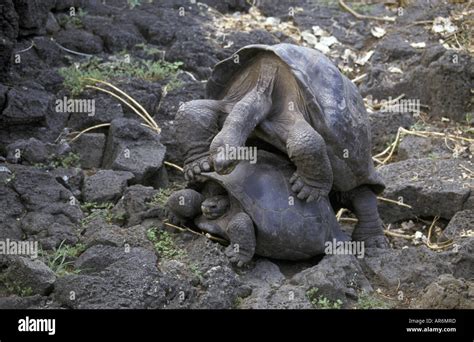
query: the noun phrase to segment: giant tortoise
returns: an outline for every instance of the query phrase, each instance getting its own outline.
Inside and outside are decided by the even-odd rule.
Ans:
[[[181,146],[185,157],[184,167],[186,179],[193,180],[199,173],[213,171],[222,174],[230,174],[239,160],[224,157],[220,151],[225,148],[238,148],[257,141],[257,147],[268,146],[288,156],[297,168],[290,178],[292,189],[300,200],[311,202],[332,191],[331,199],[334,207],[346,207],[353,211],[359,220],[353,234],[353,240],[365,241],[366,247],[387,247],[377,209],[376,194],[384,190],[383,182],[375,170],[371,156],[371,143],[368,117],[361,97],[355,85],[338,70],[329,59],[316,50],[291,44],[278,44],[273,46],[261,45],[246,46],[227,59],[217,64],[207,84],[207,99],[190,101],[181,105],[176,116],[177,126],[177,139]]]
[[[318,201],[307,202],[294,199],[289,179],[295,168],[289,160],[264,151],[258,151],[258,164],[240,160],[231,174],[223,175],[213,172],[202,173],[198,177],[204,182],[216,182],[222,186],[222,192],[215,185],[211,191],[204,190],[202,195],[193,189],[185,189],[174,192],[167,201],[168,217],[175,223],[191,220],[202,230],[229,240],[230,244],[226,251],[232,261],[240,265],[249,262],[254,254],[278,259],[293,260],[305,259],[318,255],[324,254],[328,243],[348,240],[340,228],[329,200],[328,196],[321,196]]]

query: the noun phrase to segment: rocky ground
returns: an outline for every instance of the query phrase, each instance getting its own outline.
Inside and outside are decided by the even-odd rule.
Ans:
[[[394,19],[383,20],[358,19],[331,0],[255,1],[254,7],[242,0],[171,1],[109,0],[5,0],[0,10],[0,239],[39,241],[41,248],[38,258],[0,254],[0,308],[474,308],[474,195],[472,82],[474,74],[473,51],[466,21],[474,9],[465,2],[412,0],[398,8],[397,0],[376,5],[368,1],[346,1],[357,13]],[[379,207],[392,249],[388,251],[367,251],[363,260],[348,256],[328,256],[302,262],[287,262],[257,258],[241,270],[232,266],[223,253],[224,246],[201,235],[164,225],[163,205],[172,190],[184,186],[181,173],[164,161],[182,166],[183,161],[174,139],[174,115],[181,102],[205,97],[205,83],[213,65],[246,44],[273,44],[281,41],[317,48],[329,56],[345,75],[354,80],[366,101],[372,126],[374,160],[387,186]],[[142,104],[161,129],[161,134],[142,125],[133,110],[108,93],[90,87],[84,76],[110,81]],[[95,99],[95,115],[57,110],[58,98]],[[339,212],[340,221],[347,233],[353,229],[354,219],[348,212]],[[419,109],[404,105],[401,100],[419,101]],[[98,125],[95,129],[78,136],[79,131]]]

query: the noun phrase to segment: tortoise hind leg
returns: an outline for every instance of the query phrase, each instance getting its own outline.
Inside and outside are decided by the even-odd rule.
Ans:
[[[256,237],[253,223],[250,216],[243,212],[239,212],[229,222],[227,226],[227,234],[230,240],[230,244],[225,251],[231,262],[237,264],[238,268],[249,262],[252,258],[255,252],[256,244]]]
[[[296,193],[298,198],[309,202],[317,199],[321,196],[327,196],[332,187],[333,175],[331,165],[327,154],[325,141],[305,120],[297,120],[288,133],[287,143],[286,141],[288,155],[292,161],[296,166],[297,170],[291,178],[292,190]]]
[[[383,232],[383,225],[378,213],[376,194],[367,186],[360,186],[350,192],[349,198],[352,206],[351,210],[354,212],[358,220],[357,224],[352,235],[352,240],[365,241],[365,247],[369,248],[373,247],[380,248],[388,248],[388,244]]]

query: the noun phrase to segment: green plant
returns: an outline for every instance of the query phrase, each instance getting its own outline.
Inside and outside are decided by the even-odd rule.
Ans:
[[[159,56],[163,54],[163,51],[155,47],[150,47],[148,44],[142,43],[134,45],[136,46],[134,47],[141,50],[148,56]]]
[[[150,228],[147,232],[147,237],[153,244],[156,251],[162,258],[169,259],[179,259],[185,257],[185,252],[177,247],[172,237],[168,232],[164,231],[160,231],[155,228]]]
[[[236,309],[240,308],[242,304],[243,300],[241,297],[236,297],[234,300],[233,304],[233,308]]]
[[[114,204],[110,202],[99,203],[93,202],[85,202],[80,205],[82,211],[87,215],[82,219],[81,224],[82,226],[86,226],[97,218],[101,217],[108,223],[110,224],[116,221],[121,221],[125,219],[125,213],[117,214],[112,213],[112,211]]]
[[[14,280],[9,279],[4,275],[6,274],[2,274],[0,277],[0,282],[6,290],[8,293],[17,295],[21,297],[25,297],[33,295],[33,290],[29,287],[23,285],[19,282]]]
[[[426,123],[420,120],[414,124],[410,126],[410,130],[421,131],[425,130],[427,127]]]
[[[89,78],[108,81],[120,79],[138,78],[150,81],[157,81],[167,79],[172,85],[176,85],[177,81],[176,77],[182,62],[174,62],[143,60],[124,58],[118,58],[113,61],[104,61],[97,58],[92,58],[86,62],[59,69],[60,75],[64,78],[63,85],[70,91],[73,96],[80,94],[86,86],[94,83]]]
[[[318,293],[319,289],[314,287],[307,290],[306,295],[309,300],[314,307],[320,309],[339,309],[342,307],[343,303],[340,299],[333,301],[321,295],[318,296]]]
[[[474,122],[474,113],[466,113],[465,118],[465,122],[466,120],[467,125],[472,125]]]
[[[59,24],[64,27],[67,26],[73,26],[76,28],[83,28],[83,19],[87,13],[87,12],[80,8],[79,7],[77,15],[69,15],[61,16],[59,20]]]
[[[128,3],[130,9],[132,9],[136,7],[141,5],[142,0],[127,0],[127,4]]]
[[[360,2],[347,2],[347,3],[352,9],[361,14],[369,14],[371,11],[373,4],[366,3]]]
[[[189,265],[189,270],[190,268],[191,273],[201,280],[202,280],[203,276],[202,272],[199,266],[195,263],[191,262]]]
[[[159,189],[157,193],[153,196],[152,200],[147,204],[150,206],[156,206],[163,207],[166,203],[169,197],[173,193],[178,190],[180,190],[184,188],[184,184],[178,183],[173,183],[171,187]]]
[[[52,252],[41,251],[40,254],[42,258],[47,265],[58,277],[63,276],[69,274],[74,274],[79,272],[73,268],[74,261],[85,249],[85,244],[79,243],[73,246],[65,244],[65,240],[63,240],[57,248],[54,248]]]
[[[62,168],[75,167],[80,167],[80,162],[79,164],[80,156],[72,152],[71,152],[64,156],[55,157],[51,163],[51,166],[55,168],[64,167]]]
[[[391,307],[392,306],[388,303],[380,299],[373,295],[370,295],[364,292],[363,292],[359,295],[358,300],[356,306],[357,309],[387,309]]]
[[[153,197],[151,201],[150,200],[149,205],[154,206],[161,206],[161,207],[165,205],[169,197],[174,191],[173,189],[169,188],[161,188]]]
[[[100,203],[94,202],[85,202],[80,205],[82,211],[84,211],[90,213],[97,209],[106,209],[108,210],[113,208],[113,203],[107,202]]]

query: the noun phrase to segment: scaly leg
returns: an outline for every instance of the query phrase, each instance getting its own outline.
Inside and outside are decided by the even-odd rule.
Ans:
[[[227,234],[230,240],[230,244],[226,249],[226,254],[230,259],[231,262],[236,263],[239,268],[250,261],[255,253],[256,243],[256,238],[253,223],[250,217],[245,213],[242,212],[235,215],[227,225]]]
[[[287,149],[289,157],[295,165],[297,169],[289,181],[292,185],[292,190],[296,193],[298,198],[310,202],[319,198],[319,196],[327,196],[332,187],[333,179],[333,175],[331,165],[328,157],[324,140],[305,120],[297,120],[290,130],[287,141]]]

